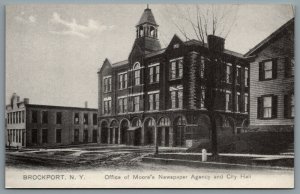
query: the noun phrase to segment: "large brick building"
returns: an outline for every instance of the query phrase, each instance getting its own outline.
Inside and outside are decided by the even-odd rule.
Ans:
[[[240,54],[224,48],[225,39],[214,36],[208,36],[208,45],[196,40],[182,41],[176,34],[166,48],[161,48],[158,36],[159,27],[152,13],[151,9],[147,8],[136,26],[136,38],[127,60],[112,63],[106,58],[98,73],[98,87],[99,120],[101,143],[116,144],[144,145],[175,146],[183,146],[188,147],[201,142],[206,142],[210,140],[211,132],[211,126],[206,107],[207,85],[206,81],[212,71],[216,71],[219,77],[225,76],[221,87],[213,88],[216,92],[215,105],[218,135],[239,133],[242,127],[248,125],[249,85],[249,72],[247,60]],[[218,69],[212,69],[212,63],[220,64]]]
[[[53,146],[73,144],[84,143],[95,143],[99,142],[99,136],[97,124],[97,109],[87,108],[87,103],[85,108],[56,106],[42,105],[30,104],[28,98],[24,98],[21,102],[19,96],[13,93],[10,104],[6,105],[6,145],[16,147],[47,146]]]
[[[291,131],[294,126],[294,117],[295,113],[294,102],[294,67],[295,63],[294,56],[294,19],[290,20],[248,52],[245,56],[254,58],[250,65],[250,85],[251,89],[250,96],[250,127],[254,129],[258,129],[261,131]]]

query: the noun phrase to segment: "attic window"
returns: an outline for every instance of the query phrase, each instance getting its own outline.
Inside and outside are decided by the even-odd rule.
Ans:
[[[174,44],[173,47],[174,49],[179,48],[179,44],[177,43],[178,44]]]

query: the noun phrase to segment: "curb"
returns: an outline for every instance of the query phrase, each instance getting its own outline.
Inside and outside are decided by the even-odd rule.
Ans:
[[[149,163],[155,163],[165,165],[181,165],[189,167],[199,167],[212,168],[225,169],[223,168],[230,169],[262,169],[267,170],[265,169],[276,170],[294,170],[294,168],[285,167],[271,166],[258,166],[241,164],[223,163],[213,162],[209,162],[193,161],[189,160],[171,159],[157,158],[147,157],[143,157],[142,160],[142,162]]]

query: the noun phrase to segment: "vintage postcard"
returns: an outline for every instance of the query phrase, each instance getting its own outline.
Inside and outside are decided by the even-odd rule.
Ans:
[[[295,9],[293,5],[284,4],[89,4],[17,4],[6,6],[6,108],[5,119],[6,151],[5,182],[6,188],[294,188],[294,118],[295,114],[294,81],[294,41]]]

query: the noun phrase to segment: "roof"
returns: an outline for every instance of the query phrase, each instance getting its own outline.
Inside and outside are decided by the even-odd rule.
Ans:
[[[120,61],[112,64],[112,67],[118,67],[128,64],[128,60],[122,60],[124,61]]]
[[[295,18],[293,18],[287,22],[280,27],[275,31],[263,40],[254,47],[247,52],[247,53],[243,55],[246,56],[246,57],[252,55],[258,51],[260,49],[271,41],[284,31],[285,29],[292,25],[294,25],[294,22]]]
[[[91,108],[77,107],[71,107],[63,106],[47,105],[31,104],[26,104],[26,107],[42,108],[55,109],[69,109],[76,110],[74,109],[80,110],[93,111],[97,111],[99,110],[95,108]]]
[[[142,25],[142,24],[147,23],[154,24],[152,25],[158,26],[156,22],[153,14],[152,13],[151,9],[147,8],[146,8],[143,13],[137,25],[136,26]]]
[[[205,44],[203,45],[201,41],[193,39],[189,40],[183,43],[188,46],[194,45],[198,46],[205,46],[203,47],[208,48],[208,44],[207,43],[203,43]],[[240,58],[245,58],[244,55],[240,54],[242,53],[237,53],[237,52],[226,49],[224,49],[224,53],[230,55]]]
[[[149,53],[145,55],[146,59],[148,57],[151,57],[164,53],[166,49],[165,47],[164,49],[162,49],[155,51]]]

